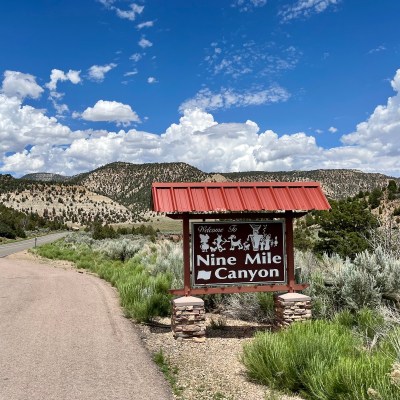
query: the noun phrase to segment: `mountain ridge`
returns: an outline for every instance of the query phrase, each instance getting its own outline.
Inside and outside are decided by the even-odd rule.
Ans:
[[[62,216],[79,224],[87,221],[73,214],[85,208],[86,216],[90,215],[90,220],[97,218],[105,222],[115,223],[121,215],[125,221],[139,221],[150,211],[151,197],[151,183],[156,182],[192,182],[210,181],[219,182],[284,181],[319,181],[326,196],[331,199],[337,199],[355,196],[361,192],[370,192],[377,188],[387,187],[389,181],[394,180],[400,187],[400,178],[393,177],[378,173],[366,173],[358,170],[342,169],[322,169],[307,171],[253,171],[224,173],[218,172],[207,173],[184,162],[168,163],[154,163],[134,164],[126,162],[114,162],[75,176],[67,177],[62,175],[43,172],[24,175],[22,178],[14,178],[10,175],[0,175],[0,200],[9,206],[19,210],[44,212],[45,208],[49,217]],[[76,193],[82,191],[84,187],[88,193],[78,201]],[[48,194],[44,197],[39,194],[44,191]],[[63,208],[63,203],[68,204],[68,208]],[[35,196],[34,200],[29,196]]]

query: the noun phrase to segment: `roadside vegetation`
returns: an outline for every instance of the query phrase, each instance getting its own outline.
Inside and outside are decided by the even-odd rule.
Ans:
[[[66,229],[65,225],[61,222],[56,220],[50,221],[41,217],[36,213],[29,213],[27,214],[7,207],[0,203],[0,243],[9,239],[25,238],[29,236],[34,232],[41,232],[55,230]]]
[[[49,259],[61,259],[74,262],[77,268],[85,269],[95,273],[115,286],[119,292],[121,305],[124,309],[126,316],[134,319],[139,322],[148,322],[159,316],[169,315],[171,298],[168,291],[173,284],[179,285],[182,259],[180,246],[170,241],[164,240],[153,244],[152,228],[138,228],[145,234],[128,234],[118,237],[97,239],[93,239],[93,233],[100,229],[95,227],[92,233],[72,233],[62,240],[49,244],[44,245],[36,249],[38,254]],[[108,232],[111,236],[118,235],[111,227],[105,227],[102,237]]]
[[[312,213],[297,223],[295,234],[295,261],[297,281],[310,284],[304,293],[311,297],[313,306],[313,321],[300,323],[278,332],[270,331],[260,332],[244,346],[241,360],[246,368],[249,378],[276,390],[299,394],[306,399],[319,400],[366,400],[371,399],[400,400],[400,233],[396,223],[400,213],[397,208],[384,210],[385,199],[399,197],[399,188],[391,181],[386,189],[358,195],[352,198],[331,202],[332,211]],[[150,321],[170,313],[170,296],[167,289],[182,287],[182,245],[166,239],[159,240],[156,230],[144,226],[130,230],[116,230],[107,225],[93,223],[87,233],[75,233],[58,242],[38,248],[38,254],[50,258],[66,259],[75,262],[78,268],[84,268],[96,273],[118,289],[126,315],[141,323]],[[216,313],[213,324],[215,329],[224,329],[226,316],[252,321],[272,322],[274,317],[273,295],[269,293],[245,293],[241,294],[204,296],[207,311]],[[165,361],[160,353],[158,363],[165,365]]]

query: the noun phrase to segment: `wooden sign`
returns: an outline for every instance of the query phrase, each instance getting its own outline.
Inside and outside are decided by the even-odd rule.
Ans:
[[[286,283],[287,279],[284,233],[284,220],[272,220],[270,221],[260,221],[240,222],[236,221],[222,222],[192,222],[192,286],[196,287],[236,285],[246,284],[251,285]]]

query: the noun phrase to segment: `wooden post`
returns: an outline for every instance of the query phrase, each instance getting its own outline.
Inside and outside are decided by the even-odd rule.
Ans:
[[[183,251],[184,273],[184,290],[185,296],[189,296],[190,294],[191,283],[190,268],[190,238],[189,219],[189,215],[184,213],[183,220]]]
[[[286,243],[287,265],[287,274],[289,289],[291,293],[295,292],[295,279],[294,256],[294,252],[293,229],[293,217],[286,217]]]

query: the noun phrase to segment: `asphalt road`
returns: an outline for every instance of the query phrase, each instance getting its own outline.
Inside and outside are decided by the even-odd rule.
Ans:
[[[66,236],[69,232],[61,232],[57,233],[51,234],[44,236],[42,236],[35,238],[30,239],[12,243],[0,245],[0,257],[4,257],[11,254],[35,247],[35,241],[37,246],[54,241],[62,237]]]
[[[0,259],[0,400],[172,400],[173,396],[163,377],[143,346],[135,326],[123,316],[115,291],[110,285],[96,277],[67,267],[56,267],[50,262],[38,262],[31,255],[21,256],[17,254]]]

